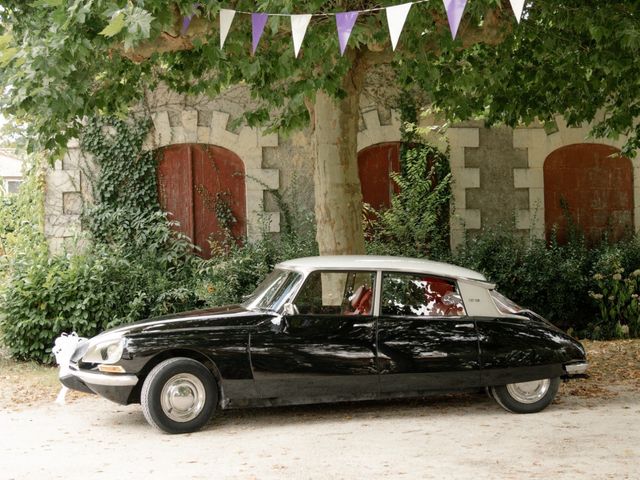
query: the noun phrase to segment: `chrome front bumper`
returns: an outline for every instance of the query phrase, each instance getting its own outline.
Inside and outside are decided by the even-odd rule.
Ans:
[[[579,362],[575,363],[567,364],[564,367],[567,375],[584,375],[587,370],[589,365],[588,362]]]
[[[77,370],[72,369],[68,372],[72,375],[76,377],[86,384],[114,387],[120,387],[135,386],[138,382],[138,378],[136,375],[128,374],[110,374]]]

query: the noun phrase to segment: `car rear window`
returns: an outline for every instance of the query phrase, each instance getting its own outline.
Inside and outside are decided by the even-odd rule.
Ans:
[[[524,309],[514,302],[495,290],[491,290],[490,293],[495,305],[501,313],[506,314],[516,314],[522,312]]]

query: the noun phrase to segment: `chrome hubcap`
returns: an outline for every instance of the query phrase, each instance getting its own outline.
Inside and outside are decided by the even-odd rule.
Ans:
[[[206,393],[202,381],[192,374],[185,373],[181,373],[170,378],[165,384],[161,393],[161,406],[164,413],[172,420],[178,422],[187,422],[197,417],[203,409],[206,398]]]
[[[508,392],[513,398],[521,403],[529,404],[537,402],[544,397],[549,389],[551,383],[550,379],[545,379],[533,381],[509,384],[506,387]]]

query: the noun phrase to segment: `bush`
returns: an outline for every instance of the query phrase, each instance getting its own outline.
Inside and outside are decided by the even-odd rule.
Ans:
[[[279,262],[293,258],[317,255],[318,251],[315,239],[315,220],[313,215],[305,209],[301,197],[302,193],[294,180],[292,189],[284,195],[274,191],[275,198],[282,213],[281,232],[275,235],[268,233],[268,225],[264,225],[261,239],[240,245],[234,242],[227,242],[224,248],[214,248],[215,254],[211,259],[203,261],[199,264],[199,274],[200,280],[197,292],[199,298],[209,305],[218,305],[242,302],[243,297],[252,292],[261,280],[272,270],[274,265]]]
[[[391,173],[392,180],[397,184],[399,191],[392,199],[390,208],[376,212],[372,211],[374,219],[369,222],[366,229],[368,233],[367,252],[372,254],[438,258],[446,256],[449,251],[449,228],[448,223],[451,192],[450,184],[451,180],[447,157],[430,145],[415,143],[406,148],[402,148],[401,173]]]
[[[121,248],[96,245],[85,253],[49,256],[47,252],[29,255],[20,255],[14,260],[1,297],[2,302],[0,324],[4,342],[13,356],[19,359],[51,362],[50,352],[53,341],[60,333],[74,331],[83,336],[92,336],[107,328],[145,318],[200,306],[191,285],[192,277],[187,264],[168,255],[158,258],[155,253],[129,255]],[[159,268],[161,263],[166,269]]]
[[[625,278],[623,268],[618,268],[611,274],[596,273],[593,278],[597,286],[596,290],[589,293],[599,308],[599,319],[592,324],[592,338],[612,338],[635,337],[640,336],[640,269],[635,270]]]
[[[611,245],[605,242],[589,249],[581,235],[574,235],[566,245],[560,245],[553,239],[548,243],[539,239],[530,240],[516,235],[512,227],[498,227],[484,232],[468,240],[453,256],[452,262],[481,272],[491,281],[495,283],[500,291],[518,303],[539,313],[563,329],[571,330],[578,335],[596,339],[617,338],[624,334],[627,329],[619,326],[628,325],[629,334],[634,335],[632,315],[628,313],[623,316],[618,310],[613,314],[608,314],[614,304],[621,309],[632,308],[629,298],[633,293],[621,289],[614,289],[610,284],[622,271],[632,271],[640,266],[640,239],[636,236]],[[592,295],[606,295],[606,301]]]

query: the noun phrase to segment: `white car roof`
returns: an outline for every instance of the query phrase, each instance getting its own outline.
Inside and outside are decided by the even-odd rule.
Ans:
[[[401,271],[425,273],[446,277],[460,279],[469,279],[486,282],[485,276],[478,272],[469,269],[446,263],[406,257],[363,255],[340,255],[336,256],[322,256],[298,258],[279,263],[275,268],[302,270],[306,272],[325,269],[334,270],[338,269],[343,270],[378,270]]]

